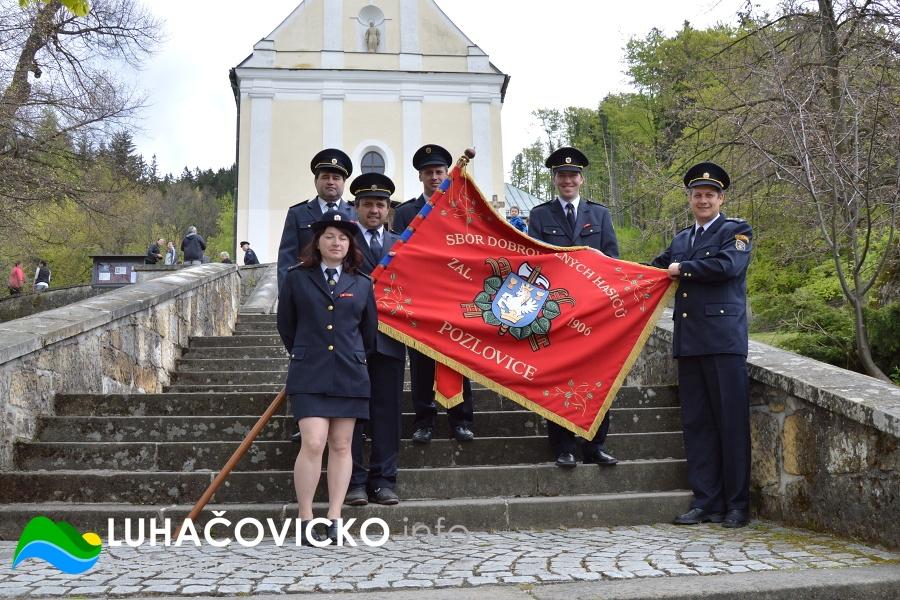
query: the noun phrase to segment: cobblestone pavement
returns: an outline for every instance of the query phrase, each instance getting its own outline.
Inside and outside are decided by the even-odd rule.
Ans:
[[[828,569],[900,563],[900,554],[827,536],[755,520],[747,529],[729,530],[713,525],[684,528],[666,525],[531,532],[472,533],[468,535],[397,536],[380,548],[355,547],[323,548],[295,547],[289,537],[289,545],[278,547],[268,539],[255,548],[234,546],[105,548],[96,567],[79,576],[63,574],[43,562],[30,558],[11,571],[13,542],[0,544],[0,597],[42,596],[231,595],[325,591],[355,591],[403,588],[428,588],[662,577],[818,568]]]

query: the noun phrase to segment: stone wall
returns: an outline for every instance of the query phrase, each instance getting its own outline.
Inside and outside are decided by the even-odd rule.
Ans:
[[[159,392],[169,381],[169,372],[192,336],[229,335],[233,329],[240,301],[240,278],[234,265],[208,264],[183,269],[155,280],[122,288],[54,310],[0,324],[0,471],[12,468],[13,443],[17,438],[30,439],[34,436],[37,416],[52,414],[54,394],[61,393]]]
[[[751,382],[752,482],[753,508],[759,516],[798,526],[831,532],[897,548],[900,544],[900,387],[756,342],[751,342],[748,365]],[[675,384],[678,375],[671,354],[672,322],[669,310],[660,321],[627,381],[636,384]]]
[[[94,288],[89,285],[76,285],[58,288],[51,288],[47,291],[39,293],[29,293],[14,297],[3,298],[0,302],[0,323],[24,317],[64,306],[81,300],[99,295],[110,290],[101,288]]]

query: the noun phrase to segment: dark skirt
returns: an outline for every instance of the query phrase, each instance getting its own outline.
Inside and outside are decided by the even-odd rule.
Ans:
[[[331,396],[323,394],[293,394],[289,396],[295,422],[307,417],[338,418],[346,418],[369,419],[369,398],[362,397]]]

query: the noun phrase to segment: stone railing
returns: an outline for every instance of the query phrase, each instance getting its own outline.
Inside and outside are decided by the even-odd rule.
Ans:
[[[24,317],[56,308],[105,293],[108,289],[94,288],[90,285],[76,285],[56,288],[52,287],[48,291],[37,293],[23,293],[22,295],[0,299],[0,323]]]
[[[54,394],[62,393],[158,392],[169,382],[169,374],[191,336],[228,335],[232,332],[240,303],[240,278],[235,265],[208,264],[186,268],[151,281],[122,288],[54,310],[0,324],[0,469],[12,468],[13,443],[17,438],[32,439],[38,416],[52,414]]]
[[[900,548],[900,452],[900,387],[760,343],[750,341],[748,368],[751,381],[752,481],[753,507],[757,515],[795,525],[839,534]],[[676,382],[675,360],[671,359],[672,320],[670,311],[663,316],[627,381],[632,384],[667,384]]]

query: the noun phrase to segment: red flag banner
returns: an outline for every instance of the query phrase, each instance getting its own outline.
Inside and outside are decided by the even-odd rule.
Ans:
[[[518,231],[490,207],[463,167],[456,165],[441,190],[435,193],[373,275],[380,330],[506,397],[586,438],[592,437],[675,288],[664,270],[610,258],[588,247],[565,248],[541,243]],[[454,396],[456,390],[450,385],[444,395]]]

